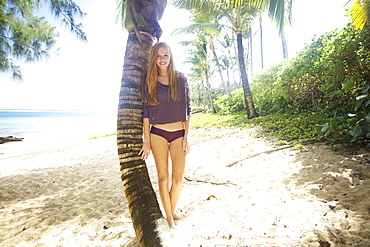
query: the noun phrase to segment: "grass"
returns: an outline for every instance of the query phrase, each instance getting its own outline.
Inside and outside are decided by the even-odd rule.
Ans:
[[[314,112],[307,112],[292,114],[274,113],[266,116],[262,116],[252,119],[248,119],[245,111],[240,112],[226,115],[204,113],[194,114],[191,119],[191,127],[196,129],[203,128],[238,128],[245,129],[255,127],[259,127],[260,131],[256,133],[256,137],[263,137],[267,138],[274,137],[278,139],[281,145],[314,141],[320,138],[321,134],[317,129],[316,125],[325,122],[325,116]],[[116,133],[113,133],[102,136],[92,137],[88,139],[96,139],[116,135]]]
[[[202,113],[193,115],[191,119],[191,126],[194,128],[203,128],[207,127],[216,128],[225,128],[236,127],[245,128],[248,124],[247,125],[248,120],[246,114],[243,112],[233,114],[225,115],[212,114]]]
[[[94,139],[102,138],[116,135],[118,133],[110,133],[112,134],[103,135],[105,136],[100,136],[92,137],[88,138],[89,140]]]
[[[261,127],[261,129],[255,136],[262,137],[274,137],[285,143],[289,144],[293,143],[314,141],[318,139],[321,134],[317,129],[316,124],[322,123],[326,117],[314,112],[305,112],[292,115],[288,114],[276,113],[248,120],[246,112],[238,112],[238,113],[226,115],[210,114],[206,113],[196,114],[191,118],[191,126],[194,128],[228,128],[232,127],[241,128]]]

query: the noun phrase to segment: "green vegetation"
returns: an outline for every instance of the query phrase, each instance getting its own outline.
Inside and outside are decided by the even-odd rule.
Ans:
[[[266,70],[261,74],[253,78],[251,88],[256,108],[261,117],[247,120],[246,113],[239,112],[243,97],[239,97],[240,91],[234,91],[232,101],[226,95],[214,101],[214,106],[218,111],[218,115],[212,115],[206,114],[195,116],[192,121],[193,126],[227,127],[232,126],[244,128],[254,126],[264,127],[259,135],[272,135],[280,139],[290,142],[299,142],[310,141],[324,138],[330,140],[334,143],[346,143],[350,145],[366,145],[370,147],[370,42],[369,29],[358,31],[349,26],[341,30],[336,30],[315,38],[294,58],[276,65]]]
[[[317,121],[325,119],[320,116],[320,115],[312,113],[302,113],[291,116],[285,113],[276,113],[252,119],[248,119],[245,112],[239,112],[226,115],[212,114],[195,114],[191,120],[191,126],[194,128],[225,128],[232,127],[241,128],[262,127],[256,134],[257,137],[266,137],[273,136],[280,139],[282,144],[287,144],[299,142],[304,142],[317,140],[321,133],[317,129],[316,125]]]
[[[22,80],[22,75],[20,67],[15,62],[35,62],[44,58],[48,58],[49,54],[53,52],[52,48],[56,40],[59,35],[55,27],[51,26],[45,17],[45,10],[49,9],[52,14],[63,24],[69,27],[71,32],[83,41],[87,41],[86,35],[82,30],[82,25],[77,23],[75,20],[85,15],[81,10],[79,6],[75,4],[73,0],[63,1],[53,1],[49,0],[43,1],[17,0],[19,1],[0,1],[0,73],[4,73],[8,72],[12,73],[13,79]]]
[[[88,140],[101,138],[112,136],[117,135],[117,133],[112,133],[110,134],[105,135],[103,136],[99,136],[87,138],[90,139]]]

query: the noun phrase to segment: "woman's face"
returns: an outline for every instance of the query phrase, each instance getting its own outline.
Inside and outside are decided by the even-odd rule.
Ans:
[[[168,68],[170,61],[170,53],[168,48],[163,46],[159,48],[157,54],[157,65],[160,70],[166,70]]]

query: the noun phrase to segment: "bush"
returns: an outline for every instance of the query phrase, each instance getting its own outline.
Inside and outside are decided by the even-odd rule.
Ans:
[[[320,112],[327,117],[323,119],[317,123],[324,136],[334,141],[355,144],[362,142],[368,143],[370,138],[370,89],[370,30],[357,31],[349,26],[340,30],[335,30],[315,38],[294,58],[274,66],[254,78],[251,87],[257,110],[266,113],[296,114],[307,111]]]
[[[214,106],[216,110],[216,112],[223,115],[239,112],[245,109],[244,100],[244,96],[243,89],[240,89],[236,90],[231,93],[232,97],[232,101],[227,95],[225,95],[218,99],[214,101]]]

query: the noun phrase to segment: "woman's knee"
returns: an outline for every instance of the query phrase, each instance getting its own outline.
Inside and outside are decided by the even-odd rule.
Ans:
[[[167,174],[159,174],[158,177],[158,183],[161,184],[168,184],[169,180],[169,175]]]
[[[176,186],[182,186],[183,182],[183,176],[176,176],[172,178],[172,184]]]

